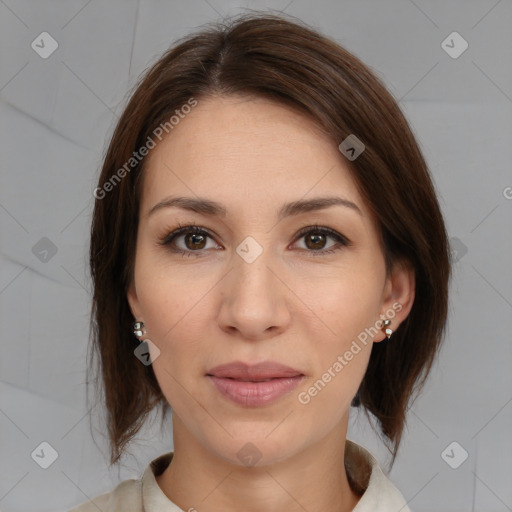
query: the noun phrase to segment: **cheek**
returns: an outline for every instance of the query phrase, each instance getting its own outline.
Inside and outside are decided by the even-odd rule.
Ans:
[[[305,316],[311,318],[310,327],[315,319],[319,329],[318,334],[322,331],[322,340],[328,333],[329,344],[338,349],[355,337],[364,329],[373,325],[379,316],[383,282],[383,273],[375,272],[378,265],[373,266],[359,262],[334,269],[323,275],[317,275],[313,278],[304,280],[296,280],[301,285],[297,288],[297,294],[306,306],[309,313]]]
[[[190,341],[198,340],[202,322],[208,318],[208,291],[215,286],[216,278],[212,273],[206,274],[199,271],[192,265],[180,267],[176,265],[171,265],[165,261],[165,254],[154,254],[150,249],[141,251],[136,274],[136,283],[137,293],[143,312],[148,332],[161,349],[178,342],[184,332]]]
[[[371,352],[376,331],[371,330],[378,318],[379,308],[379,295],[375,282],[349,279],[331,286],[321,294],[316,294],[310,297],[312,309],[315,302],[318,306],[318,315],[323,322],[316,321],[310,332],[310,343],[307,349],[310,354],[311,374],[299,391],[298,400],[304,410],[304,414],[321,417],[327,429],[338,423],[349,408],[352,400],[365,374]]]
[[[187,271],[180,271],[158,263],[145,255],[141,254],[135,276],[137,293],[146,327],[148,337],[159,349],[160,353],[153,363],[153,370],[161,389],[171,406],[179,406],[179,401],[188,397],[182,386],[188,391],[192,391],[194,381],[199,377],[204,364],[204,350],[199,349],[204,342],[209,343],[205,336],[208,332],[208,318],[211,318],[208,290],[215,284],[211,275],[204,278],[189,276]]]
[[[153,363],[153,371],[161,389],[169,404],[176,412],[185,411],[199,421],[203,418],[200,411],[190,406],[196,402],[190,396],[195,396],[198,379],[203,378],[202,371],[204,364],[204,344],[208,342],[207,336],[208,330],[207,321],[208,297],[206,293],[208,289],[191,288],[188,284],[167,278],[149,282],[141,295],[147,322],[148,337],[159,347],[160,355]]]
[[[312,368],[312,375],[302,388],[307,394],[304,398],[304,403],[311,399],[319,409],[326,407],[331,403],[348,406],[362,379],[367,367],[373,344],[373,338],[377,333],[375,323],[379,318],[382,288],[382,275],[371,271],[367,265],[358,266],[352,265],[348,271],[341,270],[337,275],[325,276],[320,286],[310,287],[306,303],[311,313],[310,320],[300,320],[308,323],[302,326],[308,331],[311,344],[308,348],[311,354]]]

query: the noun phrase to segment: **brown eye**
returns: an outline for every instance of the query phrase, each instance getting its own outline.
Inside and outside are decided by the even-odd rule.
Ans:
[[[190,233],[184,236],[185,245],[188,249],[192,250],[203,249],[206,243],[206,238],[203,234],[199,233]]]
[[[351,245],[351,242],[345,237],[336,231],[329,228],[318,226],[308,226],[300,231],[297,237],[297,244],[299,240],[303,240],[303,247],[298,247],[302,250],[315,256],[319,256],[329,254],[341,249],[342,247]],[[329,245],[329,239],[331,240]]]
[[[198,256],[204,253],[207,249],[214,248],[218,248],[218,245],[214,243],[212,236],[206,231],[196,226],[182,226],[164,237],[160,242],[160,244],[167,247],[173,252],[181,254],[183,256]],[[208,243],[209,239],[213,245],[208,248]]]
[[[305,236],[306,244],[306,245],[309,249],[318,250],[323,248],[326,242],[326,236],[322,234],[309,234]]]

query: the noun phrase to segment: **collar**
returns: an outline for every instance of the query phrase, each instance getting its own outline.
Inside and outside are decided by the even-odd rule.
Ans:
[[[345,465],[350,485],[361,497],[353,512],[411,512],[402,495],[383,472],[375,458],[369,451],[354,442],[347,439],[345,449]],[[147,467],[142,478],[142,499],[144,512],[184,512],[167,497],[159,486],[155,477],[163,473],[172,460],[173,452],[168,452],[154,459]]]

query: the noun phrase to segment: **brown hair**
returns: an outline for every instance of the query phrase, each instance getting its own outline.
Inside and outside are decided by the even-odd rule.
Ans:
[[[136,435],[155,406],[162,406],[162,422],[168,405],[150,366],[144,366],[133,354],[132,316],[125,296],[133,271],[144,158],[127,171],[126,164],[137,150],[145,145],[156,129],[192,98],[197,100],[215,94],[250,94],[289,104],[306,113],[321,126],[337,145],[352,133],[363,142],[366,148],[350,166],[362,194],[379,223],[388,272],[397,261],[406,261],[414,268],[416,285],[414,305],[389,343],[374,343],[369,364],[358,393],[360,404],[375,420],[395,459],[403,430],[408,403],[423,384],[439,349],[446,323],[451,262],[445,226],[428,169],[412,132],[396,102],[378,78],[357,58],[342,47],[298,21],[267,14],[253,14],[207,27],[183,40],[166,52],[139,80],[118,122],[106,153],[98,185],[91,232],[90,267],[94,287],[91,319],[92,355],[99,354],[112,464],[118,461],[130,440]]]

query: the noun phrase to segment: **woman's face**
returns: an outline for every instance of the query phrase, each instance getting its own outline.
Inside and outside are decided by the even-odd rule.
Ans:
[[[344,156],[312,121],[292,109],[260,98],[220,97],[202,99],[148,155],[141,202],[134,275],[128,298],[135,318],[145,323],[148,338],[161,350],[153,362],[154,373],[180,427],[211,453],[236,464],[258,459],[260,465],[286,459],[331,436],[344,438],[350,404],[365,373],[372,345],[386,338],[377,321],[383,316],[394,317],[390,327],[395,330],[408,312],[413,291],[410,275],[400,270],[387,280],[377,227],[359,193]],[[324,198],[336,199],[330,206],[323,203]],[[223,371],[215,367],[236,363]],[[188,229],[173,235],[180,226]]]

